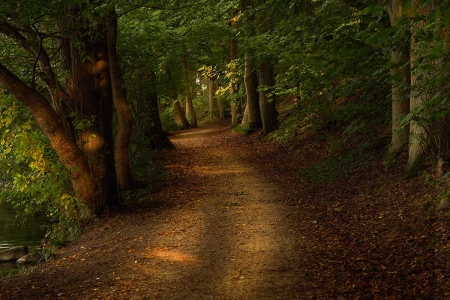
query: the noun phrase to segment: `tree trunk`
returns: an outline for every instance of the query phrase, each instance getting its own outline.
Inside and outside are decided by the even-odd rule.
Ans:
[[[419,73],[424,71],[417,68],[419,63],[418,59],[421,45],[417,35],[420,29],[424,26],[424,22],[420,21],[419,23],[415,23],[411,29],[411,67],[413,70],[411,73],[411,88],[410,111],[420,108],[427,100],[427,95],[421,92],[421,84],[424,81],[423,74]],[[425,127],[418,124],[418,117],[410,121],[410,138],[408,152],[407,173],[411,175],[416,173],[419,169],[423,159],[424,150],[428,139]],[[430,9],[430,7],[421,5],[419,0],[412,0],[412,7],[413,13],[426,14]]]
[[[221,96],[216,95],[217,103],[218,103],[219,113],[219,120],[221,120],[221,121],[225,119],[225,108],[223,100]],[[219,89],[219,85],[215,82],[214,81],[215,87],[216,91],[217,90]]]
[[[73,55],[72,60],[72,72],[73,88],[70,92],[71,97],[77,100],[77,112],[76,125],[77,143],[88,158],[89,166],[98,188],[97,189],[99,193],[98,202],[95,206],[101,209],[106,202],[106,196],[105,192],[107,188],[106,177],[106,164],[102,157],[102,152],[105,142],[100,129],[100,125],[98,121],[98,101],[95,89],[95,82],[92,75],[93,74],[92,61],[83,61],[79,55]],[[77,53],[75,46],[72,50],[72,54]]]
[[[397,50],[393,50],[391,54],[391,59],[394,66],[391,70],[391,76],[400,77],[400,79],[392,83],[392,135],[391,144],[389,150],[389,154],[395,154],[404,146],[405,146],[408,140],[409,126],[405,126],[402,128],[400,123],[403,117],[409,113],[410,105],[410,101],[409,97],[411,81],[410,68],[408,63],[410,59],[408,51]],[[405,1],[403,0],[390,0],[387,6],[387,10],[390,17],[391,26],[395,26],[398,20],[402,17]]]
[[[275,97],[271,93],[275,82],[274,78],[273,65],[269,63],[261,63],[259,73],[259,89],[260,87],[259,96],[259,103],[263,128],[263,134],[266,135],[275,130],[278,129],[277,112],[276,108]]]
[[[247,53],[245,56],[245,75],[244,79],[246,90],[247,105],[246,107],[247,115],[247,119],[244,123],[248,123],[248,127],[251,132],[262,127],[261,113],[259,103],[258,82],[258,78],[256,72],[254,71]]]
[[[248,124],[249,122],[249,118],[248,105],[246,105],[243,113],[242,124]]]
[[[208,79],[208,89],[209,109],[209,117],[212,119],[217,118],[215,111],[216,103],[217,102],[216,95],[217,86],[212,79]]]
[[[94,209],[98,200],[97,186],[91,173],[87,158],[76,144],[65,131],[56,114],[45,97],[35,90],[30,88],[12,73],[0,64],[0,84],[25,106],[36,121],[38,125],[49,140],[59,159],[68,172],[75,195],[85,204],[90,211]]]
[[[179,117],[182,124],[183,129],[186,129],[190,128],[190,125],[186,117],[179,101],[180,100],[175,100],[174,105],[174,110],[175,112],[178,116]]]
[[[234,99],[233,101],[233,95],[237,94],[237,92],[238,88],[237,88],[236,84],[232,83],[231,92],[232,99],[231,104],[232,123],[231,126],[234,127],[240,124],[242,120],[242,106],[240,102],[240,99]],[[235,39],[231,39],[230,44],[230,62],[236,61],[237,57],[237,40]],[[230,73],[234,73],[236,72],[235,67],[231,66],[229,71]],[[236,26],[235,25],[232,21],[232,26]]]
[[[88,34],[81,29],[73,33],[70,45],[71,76],[67,91],[76,104],[76,113],[75,126],[78,144],[87,157],[92,175],[97,184],[98,203],[96,203],[96,210],[101,212],[108,202],[113,202],[117,200],[117,193],[113,151],[112,118],[112,97],[106,36],[105,23],[101,22]],[[82,28],[77,7],[71,7],[69,13],[73,28]],[[83,51],[79,52],[81,47]]]
[[[198,128],[196,113],[193,106],[192,97],[188,72],[187,65],[186,57],[183,53],[182,58],[183,76],[185,83],[185,88],[186,100],[187,110],[189,110],[191,128]],[[188,114],[188,112],[185,113]]]
[[[116,48],[117,40],[117,19],[113,11],[111,20],[107,24],[107,30],[108,52],[112,89],[114,105],[117,116],[117,132],[115,140],[114,149],[115,166],[117,179],[117,183],[119,191],[126,191],[132,189],[132,180],[130,164],[129,146],[132,132],[132,117],[130,108],[127,102],[125,86],[118,60]]]
[[[94,64],[93,71],[97,96],[99,103],[99,109],[98,120],[105,143],[104,142],[103,153],[99,155],[105,164],[106,190],[105,189],[106,200],[108,205],[115,205],[120,204],[118,194],[117,182],[114,153],[114,144],[113,123],[114,109],[110,68],[108,50],[106,21],[96,30],[100,33],[98,40],[93,44],[94,52]]]
[[[156,75],[152,72],[150,72],[150,76],[148,84],[146,84],[149,89],[149,94],[145,95],[146,99],[144,101],[147,105],[147,113],[150,118],[150,125],[145,129],[146,135],[151,141],[151,146],[152,150],[171,149],[175,147],[168,138],[166,133],[163,129],[160,117],[158,106],[158,95],[156,89]]]

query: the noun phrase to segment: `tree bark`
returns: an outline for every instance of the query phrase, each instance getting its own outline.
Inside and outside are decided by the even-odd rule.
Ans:
[[[278,116],[276,108],[275,97],[271,94],[275,82],[274,78],[273,65],[269,63],[261,63],[259,71],[259,89],[260,87],[259,96],[259,103],[263,128],[263,134],[266,135],[275,130],[278,129],[278,123],[277,116]]]
[[[394,66],[391,70],[391,76],[399,77],[400,79],[392,83],[392,133],[391,144],[388,152],[391,154],[397,153],[403,146],[405,146],[408,140],[409,126],[400,127],[402,118],[408,114],[410,109],[410,99],[409,99],[411,80],[409,62],[410,59],[409,52],[404,50],[393,50],[391,54],[391,59]],[[405,3],[405,0],[389,0],[387,8],[390,18],[391,26],[395,26],[399,19],[402,17]]]
[[[187,110],[189,110],[190,120],[190,127],[193,128],[197,128],[198,126],[196,113],[193,106],[192,97],[190,86],[189,76],[188,71],[187,65],[186,56],[185,54],[182,55],[182,59],[183,77],[185,82],[185,86],[186,102]],[[188,114],[188,112],[185,113]]]
[[[111,20],[107,24],[107,30],[108,52],[112,89],[114,105],[117,116],[117,132],[115,140],[114,149],[115,166],[117,179],[118,188],[120,192],[130,190],[132,189],[132,178],[131,173],[129,147],[132,131],[132,117],[130,108],[127,101],[125,86],[118,60],[116,47],[117,41],[117,19],[113,11]]]
[[[19,31],[9,24],[7,22],[0,24],[0,32],[8,36],[13,39],[26,50],[33,54],[36,58],[38,60],[40,71],[39,75],[45,84],[49,94],[51,97],[60,122],[64,126],[66,133],[74,139],[75,139],[75,133],[72,125],[67,118],[68,112],[76,110],[76,106],[70,97],[63,89],[59,83],[56,75],[51,65],[50,58],[45,48],[40,45],[41,41],[36,41],[36,38],[30,33],[27,34],[28,38],[20,33]],[[61,46],[61,51],[67,48]],[[62,63],[67,60],[61,59]],[[69,45],[67,41],[64,45]]]

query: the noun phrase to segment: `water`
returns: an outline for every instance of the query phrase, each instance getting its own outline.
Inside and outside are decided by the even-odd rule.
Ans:
[[[47,226],[45,215],[42,213],[37,213],[33,216],[27,216],[25,220],[20,218],[16,218],[17,215],[11,206],[6,204],[0,204],[0,251],[12,247],[25,245],[28,246],[29,253],[33,253],[38,249],[45,234],[45,229]],[[9,268],[13,265],[0,263],[0,269]]]

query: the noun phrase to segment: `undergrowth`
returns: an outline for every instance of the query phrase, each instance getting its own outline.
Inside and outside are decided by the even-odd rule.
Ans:
[[[173,107],[169,107],[160,113],[160,117],[162,125],[164,131],[174,131],[182,129],[178,126],[173,117]]]
[[[358,148],[353,150],[347,151],[339,154],[299,171],[299,175],[306,179],[310,184],[323,184],[350,175],[358,168],[366,164],[373,159],[374,153],[373,151],[369,151]]]
[[[2,277],[13,276],[24,272],[20,269],[16,268],[14,269],[0,269],[0,278]]]

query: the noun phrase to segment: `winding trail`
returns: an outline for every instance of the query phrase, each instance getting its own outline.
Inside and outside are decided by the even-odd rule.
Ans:
[[[308,281],[304,263],[310,263],[311,247],[307,232],[300,227],[298,220],[303,216],[296,199],[287,197],[287,191],[278,183],[283,181],[271,172],[269,162],[265,168],[261,168],[261,162],[242,157],[242,147],[250,147],[243,138],[235,136],[225,124],[209,124],[205,127],[175,133],[171,138],[177,149],[164,152],[158,156],[171,176],[160,190],[144,198],[139,205],[117,212],[112,211],[105,217],[101,218],[76,240],[60,251],[54,261],[38,266],[30,274],[0,279],[0,299],[312,299],[317,293],[317,286]]]

